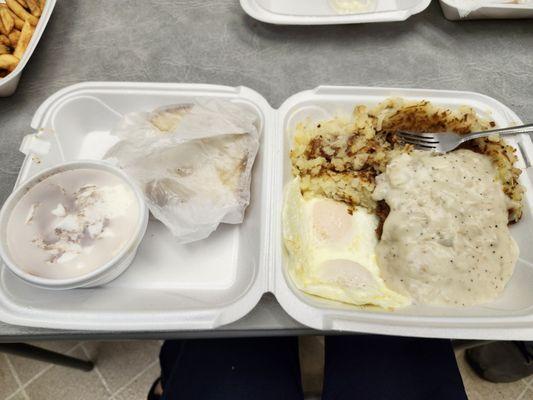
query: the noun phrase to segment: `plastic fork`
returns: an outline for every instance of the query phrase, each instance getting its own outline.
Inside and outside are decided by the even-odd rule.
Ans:
[[[440,153],[445,153],[453,150],[463,143],[476,138],[485,137],[498,134],[502,136],[514,135],[524,133],[530,134],[533,133],[533,124],[518,126],[508,128],[496,129],[462,135],[454,133],[417,133],[404,131],[400,131],[396,134],[405,142],[414,145],[416,149],[423,150],[434,151]]]

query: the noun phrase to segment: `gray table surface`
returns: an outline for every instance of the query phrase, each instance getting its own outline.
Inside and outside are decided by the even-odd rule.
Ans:
[[[251,19],[241,9],[237,0],[113,0],[59,0],[49,24],[22,77],[18,90],[13,97],[0,99],[0,204],[6,199],[13,187],[23,158],[17,151],[23,135],[30,133],[30,123],[33,113],[46,98],[63,87],[82,81],[135,81],[208,83],[250,87],[263,94],[275,108],[293,93],[321,85],[347,85],[468,90],[487,94],[509,106],[524,120],[533,121],[533,22],[528,20],[450,22],[444,19],[438,3],[434,0],[428,9],[404,22],[345,26],[293,27],[268,25]],[[48,339],[95,339],[162,338],[218,335],[300,334],[310,332],[287,315],[272,296],[267,295],[248,316],[215,332],[81,332],[29,328],[0,324],[0,341],[14,341]]]

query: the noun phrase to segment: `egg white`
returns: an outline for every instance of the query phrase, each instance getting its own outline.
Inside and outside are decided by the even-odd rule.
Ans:
[[[286,192],[283,213],[283,234],[285,245],[288,251],[289,273],[295,284],[299,289],[313,295],[356,305],[375,305],[385,308],[398,308],[410,304],[410,299],[387,288],[380,274],[375,251],[378,240],[375,231],[378,224],[377,216],[371,214],[362,208],[358,208],[350,215],[345,204],[330,199],[319,197],[304,199],[300,190],[300,181],[298,177],[289,183]]]

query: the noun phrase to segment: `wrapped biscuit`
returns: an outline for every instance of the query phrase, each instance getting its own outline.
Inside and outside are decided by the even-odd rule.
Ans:
[[[168,227],[181,244],[206,238],[222,223],[238,224],[243,221],[245,211],[250,199],[250,187],[252,168],[259,145],[259,133],[256,126],[256,115],[242,106],[224,100],[197,100],[186,104],[168,106],[149,112],[132,113],[125,116],[112,133],[119,138],[119,142],[106,153],[106,158],[119,166],[137,181],[144,193],[148,205],[153,215]]]

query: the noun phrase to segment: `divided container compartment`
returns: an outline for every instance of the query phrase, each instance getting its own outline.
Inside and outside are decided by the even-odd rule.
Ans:
[[[114,142],[108,133],[125,113],[153,109],[161,106],[188,102],[193,98],[206,97],[227,99],[244,105],[257,115],[261,142],[253,171],[250,204],[246,211],[244,223],[239,225],[222,224],[208,239],[185,245],[177,245],[168,229],[160,222],[151,218],[146,233],[133,262],[125,273],[107,285],[96,288],[68,290],[60,293],[31,287],[13,275],[4,265],[0,274],[0,320],[14,324],[53,328],[105,330],[179,330],[210,329],[239,319],[252,309],[266,290],[264,272],[264,254],[259,247],[265,240],[269,187],[265,172],[270,169],[265,165],[269,134],[265,132],[266,111],[270,108],[261,96],[249,89],[202,85],[115,83],[88,83],[69,87],[53,95],[41,105],[34,116],[31,126],[37,132],[24,138],[20,150],[27,154],[18,179],[17,185],[41,170],[62,162],[78,159],[99,159]]]
[[[519,180],[526,190],[523,208],[524,214],[520,222],[510,227],[511,233],[520,247],[520,257],[513,275],[503,294],[495,301],[480,306],[459,308],[415,305],[389,312],[370,308],[354,307],[306,295],[298,290],[289,278],[287,272],[287,253],[282,243],[281,213],[283,205],[283,188],[292,178],[290,161],[288,157],[295,124],[306,118],[316,121],[330,118],[337,114],[351,114],[354,105],[364,104],[371,107],[389,97],[401,97],[411,100],[428,100],[437,105],[455,108],[461,105],[468,105],[474,108],[478,114],[492,118],[499,127],[522,124],[521,120],[508,108],[494,99],[477,93],[468,92],[404,89],[351,87],[320,87],[314,90],[301,92],[288,99],[280,108],[276,133],[283,135],[275,152],[278,156],[275,165],[279,166],[274,183],[276,199],[273,203],[272,217],[277,220],[273,225],[273,236],[279,243],[272,250],[275,261],[276,285],[275,294],[282,307],[294,318],[306,325],[319,330],[335,330],[396,335],[446,338],[514,340],[533,339],[533,250],[531,243],[533,236],[533,170],[530,165],[533,160],[533,147],[530,135],[522,135],[505,139],[517,149],[518,165],[523,171]]]
[[[297,321],[315,329],[411,336],[472,339],[524,340],[533,338],[533,250],[529,243],[533,235],[532,170],[533,144],[529,136],[521,135],[509,141],[517,147],[520,168],[524,171],[520,179],[527,191],[524,203],[524,217],[510,229],[520,247],[521,255],[514,274],[502,297],[492,303],[477,307],[455,308],[420,306],[416,305],[390,312],[351,306],[309,296],[295,288],[287,274],[287,256],[281,233],[284,185],[291,179],[289,153],[294,124],[307,117],[318,120],[350,112],[356,104],[374,105],[388,97],[399,96],[409,99],[427,99],[441,106],[471,105],[478,112],[494,119],[499,126],[521,124],[520,119],[509,109],[494,99],[476,93],[426,90],[352,87],[322,87],[298,93],[285,101],[279,110],[272,109],[261,95],[248,88],[189,84],[113,83],[84,83],[69,87],[51,96],[37,111],[30,126],[37,132],[25,137],[20,149],[27,154],[20,173],[17,185],[42,169],[64,161],[82,158],[100,158],[114,142],[109,132],[124,113],[184,102],[195,97],[219,97],[245,105],[257,114],[261,141],[259,152],[254,165],[250,204],[243,225],[222,225],[207,239],[187,245],[177,245],[166,228],[156,220],[151,220],[135,260],[126,272],[108,285],[92,289],[76,289],[60,293],[33,288],[14,276],[3,266],[0,275],[0,320],[15,324],[53,328],[132,331],[212,329],[237,320],[251,311],[265,292],[272,292],[286,312]]]
[[[7,97],[12,95],[16,91],[22,72],[34,51],[48,23],[49,19],[56,4],[56,0],[47,0],[41,16],[31,40],[18,65],[10,74],[3,78],[0,78],[0,97]],[[0,3],[5,3],[5,0],[0,0]]]
[[[445,0],[439,0],[444,16],[449,20],[455,21],[462,20],[491,19],[520,19],[533,18],[533,3],[515,4],[490,4],[473,11],[464,17],[461,17],[457,7],[452,2]]]
[[[376,8],[370,11],[359,13],[341,14],[334,10],[330,4],[329,0],[240,0],[241,5],[245,12],[254,18],[263,22],[282,25],[321,25],[344,24],[379,22],[402,21],[413,15],[421,12],[429,6],[431,0],[376,0]]]

